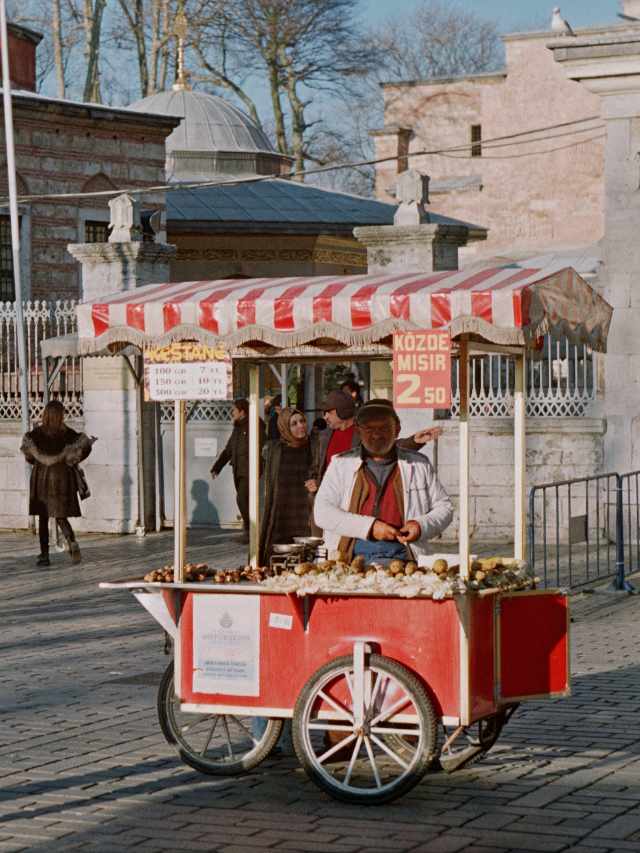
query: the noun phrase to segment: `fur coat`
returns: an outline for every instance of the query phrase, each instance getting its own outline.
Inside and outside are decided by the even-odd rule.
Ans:
[[[86,458],[91,451],[93,441],[86,435],[66,427],[60,432],[48,433],[40,426],[23,436],[21,450],[29,463],[33,465],[30,482],[29,514],[34,515],[48,514],[49,517],[60,518],[77,517],[81,515],[77,492],[76,477],[72,467]]]

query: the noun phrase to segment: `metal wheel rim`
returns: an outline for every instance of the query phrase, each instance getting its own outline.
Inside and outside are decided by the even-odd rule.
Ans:
[[[418,738],[412,760],[407,764],[401,756],[395,754],[395,760],[406,764],[402,772],[388,783],[365,788],[352,785],[345,780],[350,779],[356,761],[360,759],[363,745],[375,783],[377,783],[373,766],[371,743],[367,748],[365,738],[355,733],[355,726],[351,724],[351,732],[344,727],[348,725],[346,718],[344,723],[327,720],[323,729],[317,726],[310,730],[310,714],[313,706],[328,683],[341,677],[345,679],[353,703],[353,689],[347,676],[353,674],[353,667],[340,667],[336,670],[326,673],[304,705],[302,715],[302,736],[305,753],[315,769],[329,785],[345,793],[356,794],[361,797],[371,796],[376,797],[389,792],[401,784],[411,774],[418,763],[424,748],[424,727],[419,717],[418,706],[411,693],[392,675],[381,668],[371,665],[368,670],[376,675],[376,685],[381,678],[396,684],[407,698],[406,704],[412,704],[419,718],[413,730],[403,731],[403,735],[409,734]],[[353,750],[343,781],[339,780],[326,770],[316,753],[310,737],[310,732],[319,730],[330,731],[345,731],[345,738],[320,756],[325,760],[344,746],[353,745]],[[372,727],[372,732],[381,741],[379,726]],[[382,721],[389,716],[393,716],[398,710],[383,715]],[[372,687],[372,696],[375,700],[375,683]]]
[[[234,765],[251,757],[257,752],[268,732],[268,721],[262,736],[257,739],[243,722],[242,724],[236,715],[185,713],[180,711],[180,702],[174,694],[170,699],[167,710],[173,732],[180,747],[202,762],[222,767]],[[185,727],[178,724],[176,712],[183,714],[191,724],[188,728],[195,729],[202,721],[211,721],[211,725],[203,751],[199,751],[184,737]],[[222,726],[225,732],[229,754],[225,756],[213,757],[206,754],[218,726]],[[228,722],[232,720],[236,728],[241,728],[250,739],[253,745],[250,750],[234,752],[231,742],[231,730]]]

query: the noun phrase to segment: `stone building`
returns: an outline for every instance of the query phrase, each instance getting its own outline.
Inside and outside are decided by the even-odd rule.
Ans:
[[[106,190],[122,187],[141,187],[161,184],[164,178],[165,140],[179,122],[171,116],[149,115],[128,110],[41,96],[35,92],[35,49],[42,36],[12,23],[10,46],[13,104],[18,190],[21,196]],[[68,243],[106,241],[109,212],[107,199],[69,199],[41,199],[20,204],[23,291],[27,299],[78,298],[80,291],[79,269],[66,248]],[[12,300],[13,294],[9,219],[6,207],[0,217],[0,300]],[[145,204],[152,208],[164,207],[163,194],[145,196]],[[0,196],[8,193],[5,162],[0,168]],[[4,128],[0,132],[0,157],[4,158]]]
[[[184,71],[171,90],[157,93],[130,105],[132,110],[174,116],[182,121],[166,140],[166,177],[168,182],[229,181],[236,178],[246,183],[229,183],[225,186],[177,187],[167,194],[167,238],[178,249],[171,263],[171,279],[176,281],[209,278],[353,273],[366,271],[366,253],[352,235],[354,226],[391,223],[396,205],[331,191],[278,177],[291,171],[292,159],[277,152],[265,133],[245,113],[221,97],[190,89]]]
[[[400,154],[399,168],[406,168],[405,154],[425,150],[467,147],[456,152],[410,157],[410,165],[432,176],[431,193],[435,206],[445,207],[450,216],[490,226],[488,240],[464,250],[464,263],[475,257],[526,251],[537,255],[552,248],[590,245],[602,238],[604,223],[604,131],[600,117],[600,95],[567,78],[546,47],[553,36],[548,31],[505,35],[506,66],[498,72],[450,78],[390,82],[383,84],[384,128],[373,131],[377,159]],[[376,169],[376,196],[391,202],[397,166],[394,162],[379,164]],[[488,140],[589,118],[588,122],[539,133],[524,144],[517,136],[498,147],[491,147]],[[577,30],[578,36],[594,39],[625,28],[621,26]]]

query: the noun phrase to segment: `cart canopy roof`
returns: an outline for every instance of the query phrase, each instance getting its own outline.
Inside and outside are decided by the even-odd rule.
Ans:
[[[330,350],[380,354],[390,346],[392,331],[425,328],[449,328],[454,339],[466,333],[474,340],[509,346],[534,347],[543,333],[569,337],[573,343],[585,343],[596,350],[605,351],[612,309],[571,267],[554,272],[511,264],[473,271],[465,270],[429,273],[241,279],[155,284],[78,305],[78,337],[65,351],[92,355],[120,345],[166,344],[174,340],[195,340],[210,344],[223,340],[226,347],[238,355],[310,355]],[[49,355],[62,355],[65,345],[51,340],[44,352]]]

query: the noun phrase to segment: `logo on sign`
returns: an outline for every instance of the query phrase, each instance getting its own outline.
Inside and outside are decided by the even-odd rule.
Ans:
[[[219,624],[222,628],[226,629],[230,629],[233,625],[233,620],[229,613],[225,612],[219,620]]]
[[[393,373],[394,407],[399,408],[449,408],[451,404],[451,340],[448,330],[432,329],[407,332],[395,332],[393,336]]]

